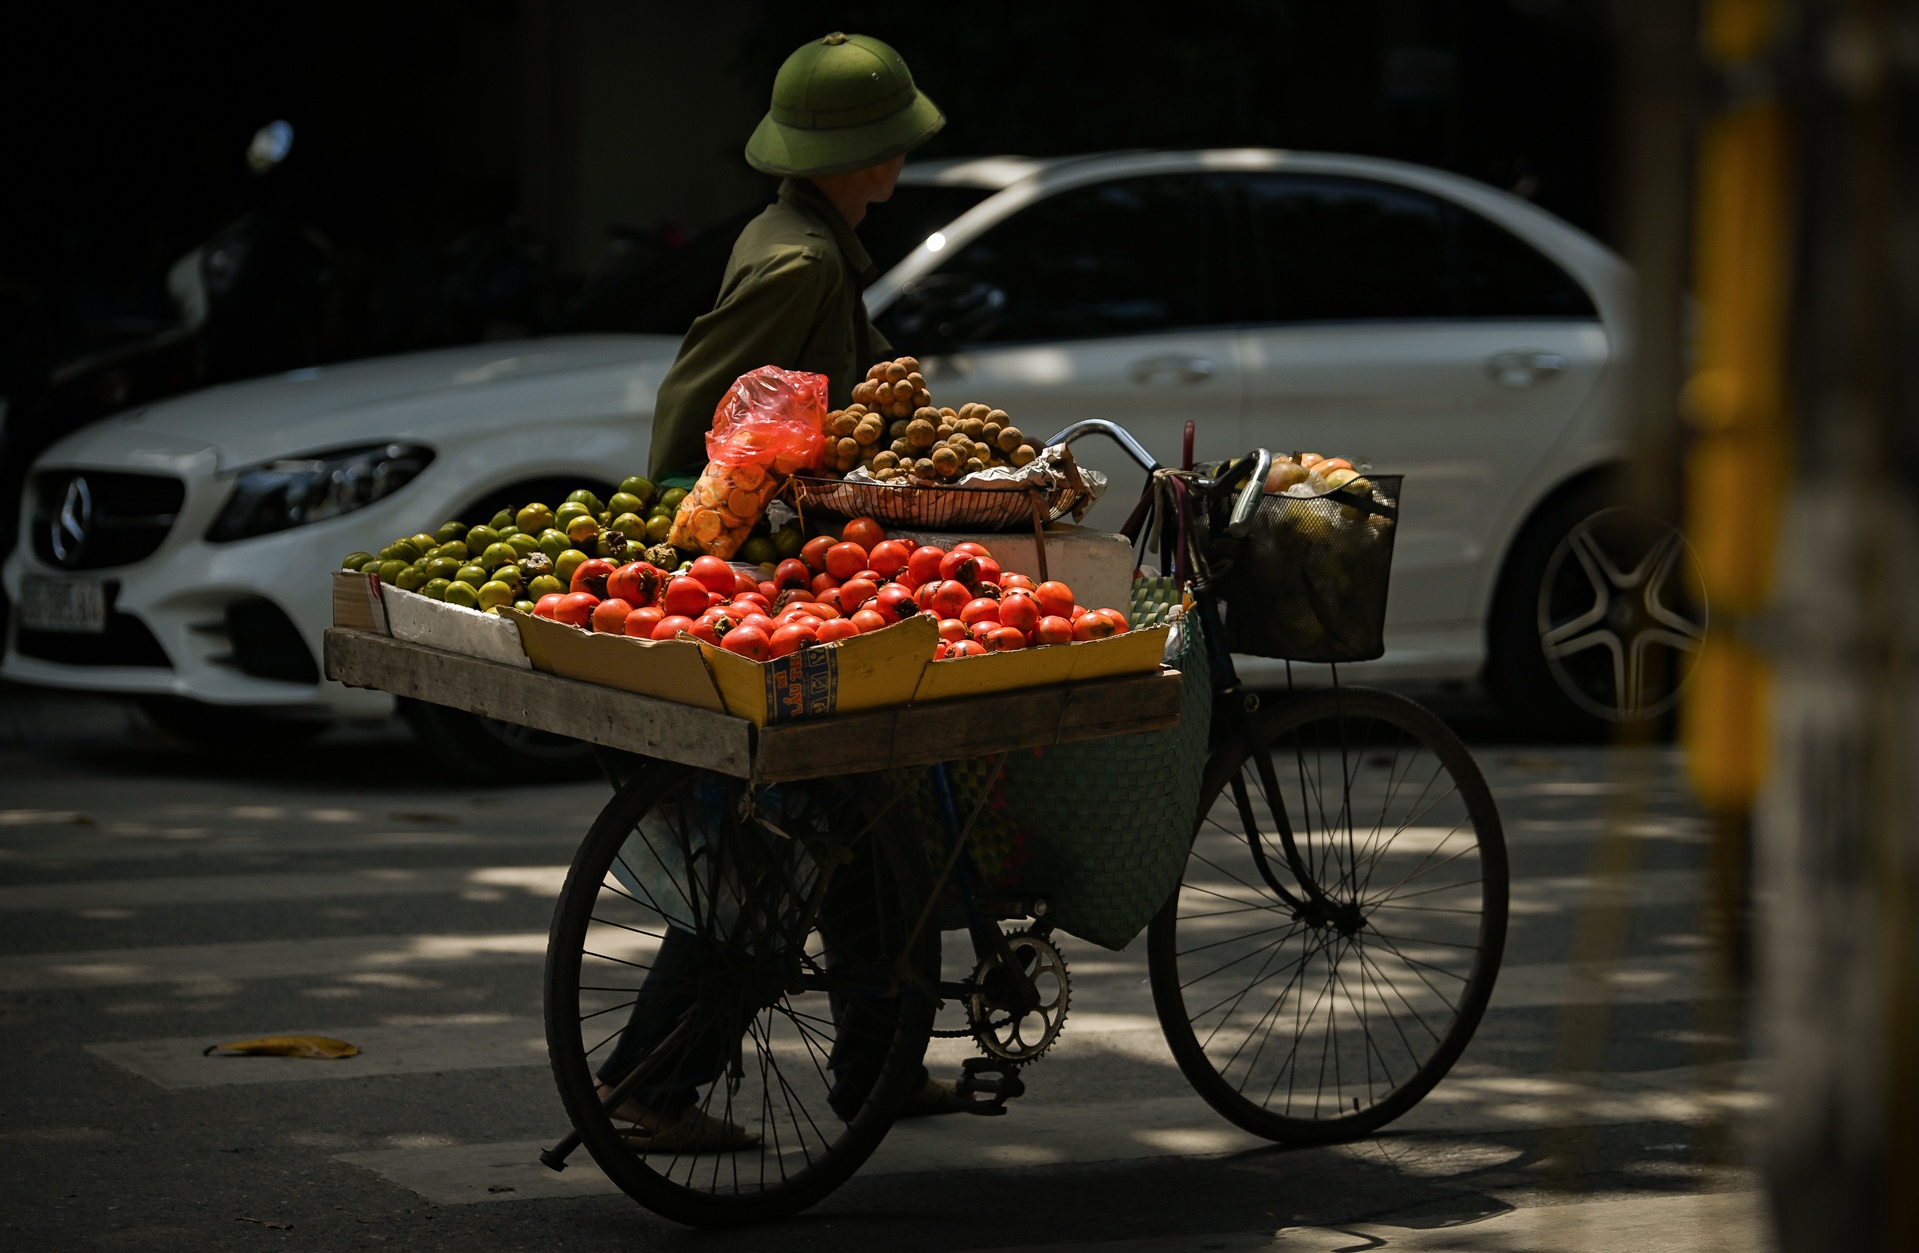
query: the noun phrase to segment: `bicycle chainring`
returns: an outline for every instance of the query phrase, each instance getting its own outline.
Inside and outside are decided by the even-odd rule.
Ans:
[[[1025,929],[1008,933],[1005,939],[1020,970],[1006,971],[996,953],[982,959],[975,970],[965,1005],[970,1032],[983,1053],[1021,1066],[1038,1059],[1057,1039],[1067,1017],[1070,1000],[1070,978],[1066,963],[1051,939]],[[1013,1006],[1014,978],[1030,984],[1039,1004],[1021,1015]]]

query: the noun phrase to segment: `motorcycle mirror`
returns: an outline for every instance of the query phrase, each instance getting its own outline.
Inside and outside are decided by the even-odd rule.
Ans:
[[[247,153],[248,166],[255,175],[263,175],[283,162],[290,151],[294,138],[293,127],[286,120],[274,120],[257,131],[250,142]]]

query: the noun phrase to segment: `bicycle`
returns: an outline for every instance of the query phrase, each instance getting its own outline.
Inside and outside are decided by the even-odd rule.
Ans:
[[[826,1197],[872,1154],[915,1084],[940,1005],[955,1004],[983,1054],[968,1061],[958,1087],[973,1113],[998,1114],[1025,1089],[1019,1070],[1058,1038],[1071,988],[1043,902],[994,899],[982,890],[966,850],[980,807],[963,814],[946,763],[925,768],[946,856],[931,859],[898,820],[900,780],[854,776],[761,786],[687,765],[649,761],[621,785],[580,846],[556,907],[544,977],[550,1062],[575,1133],[542,1155],[557,1170],[580,1143],[622,1191],[661,1215],[690,1225],[723,1226],[785,1217]],[[1183,877],[1146,929],[1150,981],[1160,1026],[1183,1076],[1220,1115],[1257,1136],[1300,1145],[1364,1136],[1407,1112],[1445,1075],[1469,1042],[1491,995],[1506,935],[1507,865],[1496,806],[1466,747],[1432,714],[1400,695],[1343,684],[1266,696],[1246,691],[1233,667],[1219,586],[1201,550],[1224,551],[1254,525],[1271,459],[1263,450],[1207,473],[1188,467],[1167,471],[1118,426],[1096,421],[1067,428],[1050,445],[1096,431],[1116,440],[1148,471],[1148,498],[1169,500],[1160,541],[1194,557],[1187,624],[1205,643],[1214,702],[1206,762]],[[634,1095],[741,1127],[757,1139],[732,1151],[686,1151],[668,1134],[622,1130],[610,1113]],[[968,978],[941,980],[939,931],[967,930],[975,959]]]

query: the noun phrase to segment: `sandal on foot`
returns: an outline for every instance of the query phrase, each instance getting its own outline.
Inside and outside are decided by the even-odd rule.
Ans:
[[[919,1117],[964,1112],[967,1103],[959,1097],[953,1081],[928,1077],[919,1091],[907,1099],[896,1117]]]
[[[748,1148],[759,1142],[759,1135],[723,1119],[713,1118],[697,1107],[690,1107],[668,1121],[664,1119],[650,1132],[636,1126],[621,1132],[621,1136],[630,1147],[647,1152],[699,1153],[704,1152],[733,1152]]]

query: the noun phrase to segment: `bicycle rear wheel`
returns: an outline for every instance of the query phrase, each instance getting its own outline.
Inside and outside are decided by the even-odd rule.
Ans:
[[[1323,1143],[1363,1136],[1404,1113],[1426,1095],[1460,1056],[1485,1010],[1501,958],[1506,927],[1508,879],[1503,837],[1493,799],[1464,745],[1433,715],[1408,699],[1372,689],[1345,688],[1290,696],[1255,717],[1254,743],[1239,735],[1216,749],[1205,780],[1194,842],[1182,884],[1149,928],[1149,966],[1158,1018],[1181,1070],[1201,1096],[1227,1119],[1256,1134],[1287,1143]],[[1324,895],[1324,905],[1312,902],[1289,867],[1262,780],[1261,753],[1269,762],[1301,861]]]
[[[549,1054],[562,1100],[585,1146],[608,1176],[638,1202],[671,1220],[720,1227],[784,1217],[816,1202],[851,1175],[878,1145],[918,1076],[936,1004],[914,981],[938,982],[937,932],[927,931],[900,960],[929,889],[925,856],[886,825],[873,825],[862,789],[844,779],[750,791],[744,782],[681,766],[652,763],[621,789],[596,821],[576,856],[556,909],[547,957],[546,1008]],[[631,1098],[663,1118],[727,1123],[755,1137],[748,1145],[723,1149],[644,1135],[603,1108],[597,1084],[611,1084],[644,1070]]]

